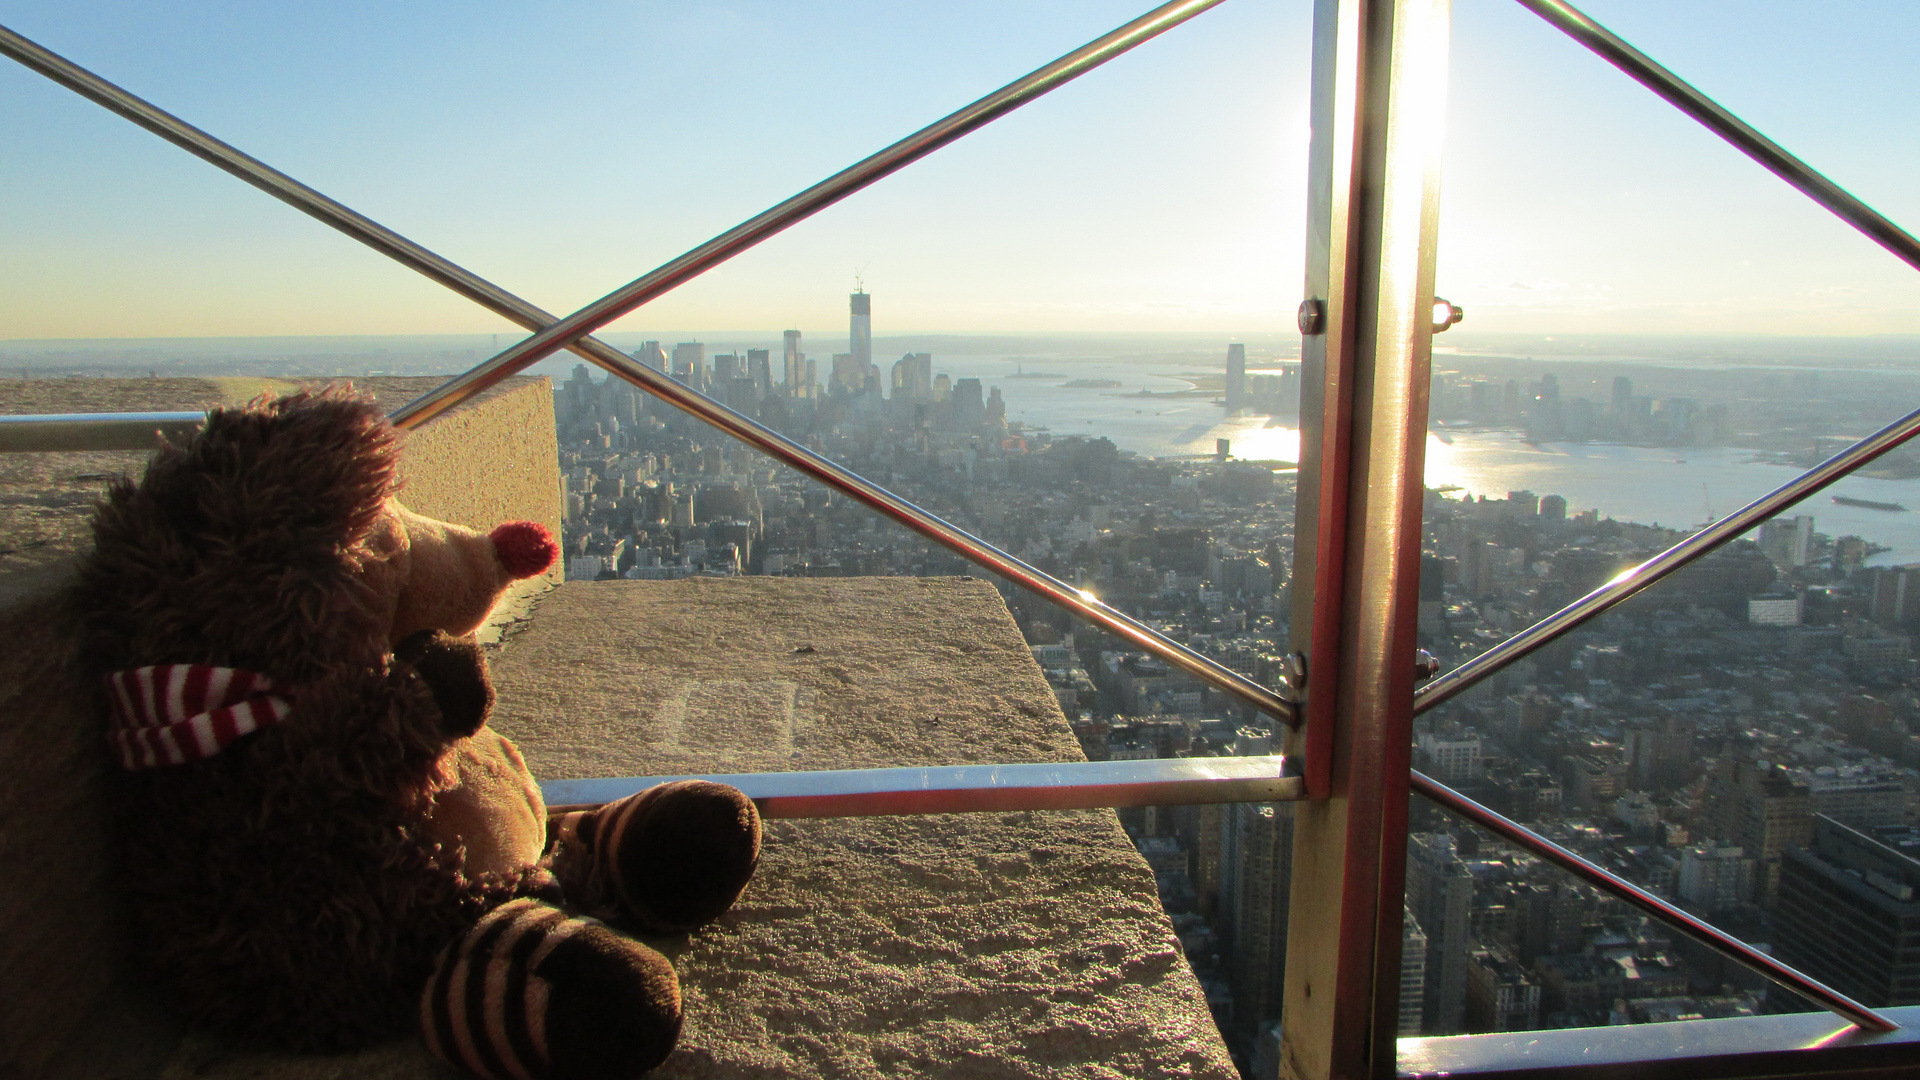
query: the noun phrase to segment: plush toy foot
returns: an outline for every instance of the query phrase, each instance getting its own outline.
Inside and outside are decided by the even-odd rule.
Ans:
[[[632,1080],[657,1066],[673,1048],[682,1021],[678,977],[664,956],[592,920],[572,917],[550,905],[523,897],[496,908],[442,955],[421,997],[421,1027],[425,1042],[436,1058],[485,1080]]]
[[[571,903],[608,918],[622,917],[648,932],[673,933],[693,929],[719,916],[735,902],[751,877],[760,851],[761,831],[759,815],[752,801],[734,787],[702,780],[682,780],[654,787],[594,810],[558,814],[549,820],[549,839],[555,843],[554,869]]]

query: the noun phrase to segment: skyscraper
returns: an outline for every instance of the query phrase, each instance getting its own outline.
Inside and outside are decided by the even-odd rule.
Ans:
[[[1232,952],[1228,971],[1239,1019],[1256,1023],[1279,1017],[1285,964],[1293,822],[1292,803],[1244,803],[1230,806],[1224,816],[1226,857],[1233,859],[1231,914]]]
[[[806,380],[804,361],[804,355],[801,351],[801,330],[786,330],[783,334],[783,385],[788,396],[809,396],[801,392],[802,385]]]
[[[1226,363],[1225,403],[1229,412],[1237,410],[1246,404],[1246,362],[1244,344],[1229,344]]]
[[[1783,861],[1776,919],[1778,954],[1782,960],[1871,1007],[1920,1004],[1920,902],[1915,899],[1920,880],[1920,834],[1904,826],[1862,831],[1823,816],[1817,818],[1811,846],[1787,850]]]
[[[851,397],[864,392],[866,369],[857,363],[852,353],[840,353],[833,355],[829,378],[829,392],[832,397],[839,398]]]
[[[1705,812],[1698,821],[1704,832],[1730,846],[1738,846],[1759,863],[1755,892],[1762,905],[1771,907],[1779,891],[1783,855],[1790,849],[1808,845],[1813,835],[1813,814],[1810,788],[1781,766],[1745,757],[1730,756],[1717,763],[1707,786]]]
[[[1422,1027],[1427,939],[1410,909],[1404,909],[1397,1036],[1420,1036]]]
[[[1633,410],[1633,395],[1631,378],[1624,376],[1615,376],[1612,386],[1612,408],[1617,417],[1626,418]]]
[[[667,371],[667,359],[659,341],[655,340],[650,340],[643,343],[640,349],[633,354],[634,359],[643,365],[663,373]]]
[[[872,364],[870,304],[870,295],[861,290],[850,295],[850,354],[853,368],[860,374],[855,381],[856,386],[863,385],[868,368]]]
[[[981,383],[977,378],[962,378],[953,383],[953,414],[956,429],[965,432],[976,428],[986,418]]]
[[[894,364],[892,370],[892,394],[895,398],[918,402],[932,401],[933,379],[931,367],[932,355],[928,353],[908,353]]]
[[[1427,957],[1424,972],[1424,1031],[1428,1034],[1456,1034],[1464,1031],[1469,955],[1471,944],[1471,904],[1473,876],[1456,852],[1453,837],[1445,833],[1418,833],[1410,835],[1406,885],[1407,908],[1412,912],[1427,938]]]
[[[687,386],[705,392],[705,345],[698,342],[683,342],[675,345],[671,360],[671,377]]]
[[[755,392],[760,397],[766,397],[772,390],[770,359],[770,351],[766,349],[748,349],[747,354],[747,368],[746,375],[753,380]]]

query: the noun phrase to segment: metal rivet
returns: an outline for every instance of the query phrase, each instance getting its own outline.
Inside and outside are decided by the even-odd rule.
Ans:
[[[1320,300],[1313,298],[1303,300],[1298,309],[1297,321],[1300,332],[1307,336],[1315,336],[1321,333],[1324,327],[1324,310]]]

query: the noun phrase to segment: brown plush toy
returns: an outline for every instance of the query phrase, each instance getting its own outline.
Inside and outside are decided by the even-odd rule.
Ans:
[[[352,1048],[415,1025],[437,1057],[494,1080],[635,1077],[670,1052],[681,1024],[678,982],[666,958],[606,924],[662,933],[688,930],[721,914],[743,890],[759,855],[760,823],[751,801],[725,785],[686,780],[549,822],[537,787],[513,744],[484,726],[493,698],[482,653],[471,639],[511,581],[545,571],[557,550],[543,526],[513,522],[485,534],[411,513],[395,501],[399,436],[367,399],[328,390],[216,411],[187,446],[162,448],[139,483],[118,482],[95,514],[95,549],[84,565],[76,599],[87,628],[86,659],[100,677],[111,748],[124,770],[116,798],[126,898],[147,971],[190,1024],[251,1042],[308,1050]]]

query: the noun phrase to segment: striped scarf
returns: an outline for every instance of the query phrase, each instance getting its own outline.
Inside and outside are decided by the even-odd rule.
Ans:
[[[174,664],[149,666],[113,672],[106,679],[115,718],[108,737],[124,768],[133,771],[209,758],[244,736],[282,721],[291,711],[291,701],[268,676],[246,670],[205,665]]]

